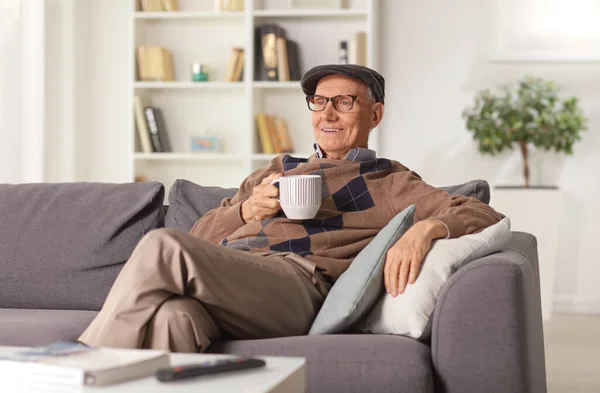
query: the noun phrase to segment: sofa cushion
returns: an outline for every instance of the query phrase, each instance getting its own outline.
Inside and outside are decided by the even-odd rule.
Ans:
[[[465,183],[450,186],[440,187],[439,188],[444,190],[451,194],[456,195],[460,195],[474,198],[484,203],[489,204],[490,200],[490,188],[488,183],[483,180],[476,179]]]
[[[384,292],[383,271],[388,249],[413,225],[413,217],[416,206],[410,205],[391,220],[375,237],[354,259],[349,267],[337,280],[329,292],[309,331],[310,335],[342,333],[367,316],[372,307],[379,299]]]
[[[510,218],[504,218],[500,222],[485,229],[479,233],[466,235],[453,239],[437,239],[423,261],[419,275],[415,283],[407,286],[404,293],[395,297],[389,294],[384,294],[365,320],[359,325],[358,330],[370,333],[408,335],[417,339],[429,339],[434,309],[440,292],[453,273],[466,264],[477,259],[499,251],[509,244],[512,235],[510,229]]]
[[[57,341],[73,341],[77,339],[98,313],[94,311],[72,310],[48,310],[4,309],[0,309],[0,345],[13,346],[33,346],[46,345],[49,343]]]
[[[99,310],[123,264],[130,256],[138,241],[148,232],[164,225],[163,203],[165,186],[157,182],[115,184],[114,183],[56,183],[0,185],[0,216],[2,220],[0,227],[0,307],[11,308],[91,310]]]
[[[319,336],[302,336],[256,340],[246,340],[219,342],[209,346],[208,351],[214,353],[226,353],[247,356],[290,356],[307,358],[307,382],[306,391],[313,393],[344,393],[349,392],[372,393],[387,392],[420,393],[433,392],[434,378],[431,362],[431,354],[428,346],[413,339],[399,336],[373,335],[323,335]]]
[[[169,207],[165,219],[165,227],[170,228],[177,229],[188,233],[197,220],[209,211],[219,206],[223,199],[235,195],[238,189],[230,189],[218,187],[206,187],[199,185],[187,180],[179,179],[172,184],[169,194]]]

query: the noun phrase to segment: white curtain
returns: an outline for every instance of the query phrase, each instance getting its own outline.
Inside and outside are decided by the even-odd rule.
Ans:
[[[0,183],[43,182],[44,143],[44,0],[0,0],[0,7]]]
[[[0,5],[0,142],[0,183],[15,183],[21,181],[21,173],[20,158],[21,142],[19,132],[21,128],[22,115],[21,66],[22,42],[21,37],[22,25],[20,7],[21,0],[1,0]]]

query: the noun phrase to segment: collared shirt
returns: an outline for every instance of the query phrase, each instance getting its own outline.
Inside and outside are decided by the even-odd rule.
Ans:
[[[355,147],[351,149],[346,153],[345,160],[350,161],[367,161],[376,159],[376,151],[367,148]],[[325,158],[320,146],[316,143],[313,144],[316,158]]]

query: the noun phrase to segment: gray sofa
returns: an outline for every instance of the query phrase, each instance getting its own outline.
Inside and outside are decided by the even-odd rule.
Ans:
[[[277,355],[306,357],[307,361],[307,392],[345,392],[414,392],[483,393],[487,392],[534,393],[546,392],[545,367],[536,240],[531,234],[514,232],[513,240],[504,250],[466,265],[453,275],[441,293],[434,313],[431,339],[423,343],[403,336],[354,334],[291,337],[259,340],[218,342],[209,347],[211,352],[251,355]],[[234,190],[201,187],[185,181],[179,181],[170,189],[169,210],[164,209],[164,186],[159,183],[112,184],[92,183],[0,185],[0,345],[30,346],[46,344],[56,340],[75,340],[96,315],[113,281],[140,238],[149,231],[166,225],[184,230],[204,212],[215,206],[224,194],[230,195]],[[485,182],[475,181],[447,190],[476,197],[489,203],[489,188]]]

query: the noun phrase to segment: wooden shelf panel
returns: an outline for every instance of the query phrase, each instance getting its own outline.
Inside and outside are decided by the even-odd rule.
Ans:
[[[179,20],[202,19],[238,19],[243,20],[245,12],[188,12],[179,11],[175,12],[134,12],[134,19],[147,20]]]
[[[216,153],[141,153],[137,152],[134,156],[136,160],[159,160],[163,161],[170,160],[243,160],[246,155],[238,154]]]
[[[331,18],[342,17],[365,17],[369,14],[365,9],[341,9],[323,10],[317,9],[313,10],[309,9],[303,10],[291,9],[289,10],[255,10],[252,14],[256,17],[270,17],[293,18],[318,17],[327,17]]]
[[[230,88],[239,89],[243,88],[243,82],[176,82],[146,82],[138,81],[134,83],[134,89],[232,89]]]
[[[300,81],[281,82],[273,81],[274,82],[268,81],[256,81],[252,83],[254,88],[269,89],[300,89]]]

